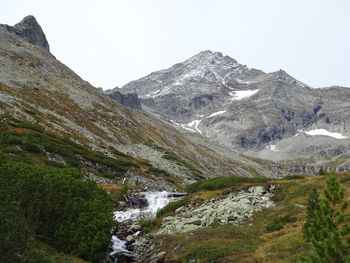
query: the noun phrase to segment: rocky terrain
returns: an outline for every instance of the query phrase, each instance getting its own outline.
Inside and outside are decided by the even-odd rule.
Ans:
[[[319,167],[344,171],[350,170],[350,89],[339,87],[314,89],[293,78],[283,71],[268,73],[242,65],[233,59],[218,52],[204,51],[184,62],[132,82],[121,88],[103,92],[82,79],[50,53],[49,44],[41,27],[33,16],[28,16],[14,26],[0,25],[0,158],[3,163],[3,177],[11,183],[16,176],[7,176],[9,171],[21,174],[29,189],[45,180],[51,191],[37,191],[37,200],[42,200],[43,214],[35,223],[51,222],[46,215],[60,219],[62,207],[73,228],[64,233],[69,237],[76,232],[84,250],[95,249],[105,255],[107,262],[254,262],[297,262],[297,255],[308,253],[302,234],[302,226],[305,221],[307,194],[315,184],[320,190],[325,184],[326,176],[308,177],[319,173]],[[94,252],[88,257],[79,251],[71,250],[50,242],[61,229],[44,239],[39,226],[29,239],[29,250],[15,256],[23,262],[44,262],[57,257],[53,262],[101,262]],[[13,212],[13,206],[22,213],[25,206],[16,200],[23,181],[11,184],[4,181],[14,199],[9,205],[2,201],[6,211]],[[101,230],[100,226],[105,224],[105,245],[96,248],[95,236],[84,229],[92,229],[100,236]],[[349,172],[337,175],[345,188],[346,198],[350,195],[349,189],[350,176]],[[101,207],[109,202],[105,220],[93,220]],[[74,200],[79,217],[71,217],[71,209],[65,209],[67,202]],[[56,195],[60,197],[62,206],[50,201]],[[75,196],[64,199],[70,186]],[[86,192],[100,195],[99,199],[91,199]],[[31,203],[32,191],[24,193]],[[91,247],[86,248],[88,235]],[[13,223],[7,230],[16,229]],[[21,232],[27,229],[19,224]],[[96,209],[88,213],[90,206]],[[75,238],[67,238],[74,244]],[[23,212],[23,220],[28,221]]]
[[[139,102],[136,95],[112,95],[108,96],[82,79],[48,52],[48,46],[44,33],[34,17],[30,16],[25,18],[17,26],[0,25],[0,115],[5,116],[11,116],[30,123],[36,123],[46,131],[56,136],[69,138],[73,141],[112,158],[121,158],[125,161],[135,163],[134,167],[128,167],[126,173],[117,175],[121,182],[125,177],[131,182],[138,182],[150,189],[157,190],[169,190],[178,188],[180,184],[193,182],[202,178],[207,178],[219,175],[264,176],[277,177],[289,173],[280,166],[272,172],[269,163],[254,160],[215,144],[208,143],[206,139],[200,136],[184,134],[182,130],[174,129],[171,123],[161,120],[146,112],[139,110]],[[82,171],[91,178],[99,182],[111,182],[103,177],[103,172],[87,168]],[[55,156],[54,161],[60,161],[63,156]],[[87,163],[86,159],[81,163]]]
[[[152,109],[151,113],[170,122],[175,126],[190,133],[197,133],[211,140],[239,151],[245,154],[275,161],[305,159],[307,164],[316,162],[318,166],[328,162],[340,170],[345,170],[349,169],[350,130],[349,121],[350,103],[350,89],[342,87],[334,87],[315,89],[295,79],[282,70],[270,73],[265,73],[260,70],[252,69],[240,64],[235,60],[218,52],[204,51],[183,62],[176,64],[168,69],[152,73],[145,77],[129,83],[122,87],[119,91],[124,93],[129,92],[137,93],[145,107]],[[312,135],[304,133],[299,137],[294,137],[302,132],[318,130],[322,129],[329,133],[334,133],[341,136],[331,136],[327,134]]]
[[[163,218],[163,224],[158,234],[171,234],[181,232],[188,232],[203,227],[209,227],[215,225],[228,224],[238,224],[248,219],[256,212],[260,211],[265,208],[273,207],[273,202],[271,198],[273,194],[274,185],[269,185],[265,188],[262,186],[255,186],[247,187],[247,189],[231,193],[229,191],[225,192],[223,196],[219,197],[213,197],[198,207],[181,207],[176,210],[176,215]]]
[[[111,98],[115,100],[119,103],[129,108],[137,110],[141,110],[141,103],[136,93],[133,93],[123,94],[118,91],[118,88],[114,88],[116,89],[104,91],[106,92],[104,93],[109,96]]]

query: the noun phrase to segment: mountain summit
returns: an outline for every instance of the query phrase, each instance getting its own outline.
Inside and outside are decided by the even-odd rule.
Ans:
[[[203,51],[183,62],[164,70],[154,72],[138,80],[130,82],[119,90],[123,93],[137,93],[145,107],[173,124],[174,126],[192,133],[198,133],[209,139],[248,154],[275,161],[286,160],[310,157],[319,160],[326,157],[334,160],[346,154],[350,154],[350,150],[343,149],[350,149],[350,89],[339,87],[316,89],[312,88],[297,80],[282,70],[268,73],[239,64],[236,60],[219,52]],[[324,134],[330,134],[335,133],[341,140],[331,136],[311,135],[318,130],[324,130]],[[350,162],[344,160],[338,167],[345,170],[350,166]]]
[[[32,44],[37,45],[41,47],[48,52],[50,52],[49,44],[43,31],[41,27],[33,15],[29,15],[25,17],[21,20],[21,21],[12,27],[7,25],[5,25],[6,29],[10,32],[14,33],[22,38],[28,42]]]

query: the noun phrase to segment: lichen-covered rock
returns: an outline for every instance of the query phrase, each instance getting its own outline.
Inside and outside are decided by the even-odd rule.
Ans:
[[[169,234],[194,230],[201,227],[207,227],[217,222],[220,224],[227,224],[225,223],[236,224],[241,223],[249,218],[256,212],[266,208],[275,206],[271,198],[274,194],[272,192],[274,188],[269,186],[265,187],[261,186],[252,186],[247,189],[239,192],[233,192],[223,196],[224,197],[215,197],[207,201],[198,207],[187,206],[179,211],[176,215],[163,218],[163,223],[158,233],[161,234]]]

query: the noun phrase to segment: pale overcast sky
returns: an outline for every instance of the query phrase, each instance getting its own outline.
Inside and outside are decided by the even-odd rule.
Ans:
[[[154,71],[166,68],[184,60],[203,50],[219,51],[234,58],[242,64],[268,72],[282,69],[301,81],[314,87],[320,87],[334,85],[350,86],[350,1],[345,0],[185,0],[57,0],[1,0],[0,15],[0,23],[12,25],[18,22],[25,16],[30,14],[35,16],[45,32],[53,54],[91,84],[105,89],[123,85],[130,81],[144,76]]]

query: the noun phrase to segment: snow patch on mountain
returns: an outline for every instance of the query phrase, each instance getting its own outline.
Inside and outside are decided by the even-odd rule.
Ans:
[[[298,130],[299,133],[304,133],[311,136],[321,135],[326,136],[332,137],[338,139],[345,139],[349,137],[344,136],[340,133],[332,132],[330,132],[324,129],[313,129],[315,130],[306,131]]]
[[[201,134],[202,133],[199,129],[198,126],[201,121],[202,120],[195,120],[191,121],[191,122],[187,124],[187,126],[192,128],[193,126],[194,128],[197,132]]]
[[[198,126],[201,121],[202,120],[194,120],[186,124],[184,124],[178,123],[173,120],[169,120],[173,123],[186,130],[196,133],[198,132],[198,133],[202,134],[202,132],[198,127]]]
[[[227,112],[228,111],[225,110],[221,111],[215,112],[208,116],[207,119],[210,118],[214,117],[215,116],[223,114]]]
[[[159,89],[154,92],[150,94],[146,95],[146,97],[151,97],[156,95],[160,93],[160,90]]]
[[[268,145],[267,144],[266,149],[268,149],[275,152],[279,151],[276,149],[276,145]]]
[[[252,96],[258,92],[259,90],[260,89],[256,89],[252,90],[248,90],[234,91],[233,91],[228,94],[231,96],[230,100],[232,100],[232,101],[245,99]]]

